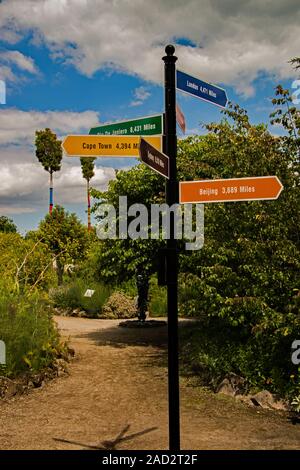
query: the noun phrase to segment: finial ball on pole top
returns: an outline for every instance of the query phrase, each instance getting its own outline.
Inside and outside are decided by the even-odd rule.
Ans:
[[[170,44],[165,47],[165,51],[168,56],[172,56],[173,55],[175,51],[175,47],[172,45]]]

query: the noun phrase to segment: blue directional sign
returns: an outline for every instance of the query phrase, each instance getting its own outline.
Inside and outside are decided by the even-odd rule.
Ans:
[[[227,103],[227,96],[225,90],[217,86],[203,81],[197,78],[191,76],[181,71],[177,70],[177,83],[176,87],[180,90],[191,95],[209,102],[221,107],[225,107]]]

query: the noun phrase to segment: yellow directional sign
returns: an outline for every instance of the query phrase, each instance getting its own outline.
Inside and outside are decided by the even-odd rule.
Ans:
[[[139,157],[139,150],[140,136],[122,136],[100,135],[68,135],[63,142],[62,146],[67,156],[74,157],[72,156],[91,157]],[[162,150],[162,136],[146,136],[145,139],[148,142],[154,147],[160,151]]]

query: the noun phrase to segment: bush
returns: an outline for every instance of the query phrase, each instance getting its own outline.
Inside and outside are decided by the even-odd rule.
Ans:
[[[234,270],[220,263],[213,266],[197,266],[201,276],[193,274],[181,275],[180,296],[180,309],[187,315],[193,316],[201,320],[202,327],[193,331],[193,343],[188,338],[184,343],[183,349],[186,364],[190,360],[195,368],[204,369],[212,381],[229,372],[233,372],[243,376],[251,387],[264,388],[281,395],[292,397],[300,393],[300,380],[298,368],[291,361],[291,346],[293,341],[299,338],[300,325],[299,308],[299,289],[293,289],[294,294],[285,305],[279,305],[274,294],[272,302],[267,298],[271,290],[271,286],[267,289],[255,288],[255,284],[245,291],[241,292],[247,281],[242,277],[238,277]],[[282,291],[277,288],[276,293],[277,298]],[[239,269],[245,270],[245,265],[241,265]],[[266,271],[269,266],[263,266]],[[193,351],[189,353],[190,346]],[[284,286],[282,281],[282,290]]]
[[[0,339],[4,341],[6,346],[6,365],[2,367],[2,375],[10,376],[16,376],[18,373],[28,371],[37,371],[51,364],[62,352],[63,346],[60,342],[58,332],[55,325],[49,308],[44,301],[36,294],[29,296],[19,296],[8,291],[7,289],[0,288]]]
[[[7,286],[17,291],[33,290],[33,288],[46,289],[55,283],[55,274],[52,268],[52,257],[46,245],[36,240],[30,239],[23,239],[18,233],[0,233],[0,274]]]
[[[83,279],[78,279],[67,286],[65,286],[55,289],[50,292],[50,297],[52,300],[54,307],[58,307],[66,310],[66,313],[72,314],[72,310],[77,309],[84,310],[87,317],[97,317],[99,316],[106,301],[112,293],[112,289],[111,287],[101,283],[91,283],[87,284]],[[84,295],[87,289],[91,289],[95,291],[92,297],[85,297]]]
[[[200,375],[205,386],[211,384],[215,385],[226,375],[233,372],[245,378],[250,389],[267,389],[277,394],[291,398],[300,393],[300,383],[299,376],[300,368],[291,362],[291,346],[293,339],[297,337],[296,333],[299,329],[299,325],[288,331],[285,325],[282,330],[278,324],[278,329],[249,334],[239,327],[234,328],[223,320],[214,318],[213,321],[204,321],[197,325],[183,329],[181,340],[181,356],[184,367]]]
[[[101,313],[100,318],[113,319],[122,319],[133,318],[137,316],[137,310],[134,299],[133,299],[122,292],[114,292],[110,297],[104,306]]]

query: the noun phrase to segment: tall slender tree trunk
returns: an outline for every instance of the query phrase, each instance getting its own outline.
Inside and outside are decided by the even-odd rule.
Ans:
[[[52,214],[53,204],[53,173],[54,172],[50,171],[50,183],[49,187],[50,191],[49,198],[49,213]]]
[[[88,224],[88,231],[92,230],[91,229],[91,217],[90,200],[90,192],[89,179],[87,179],[87,206]]]

